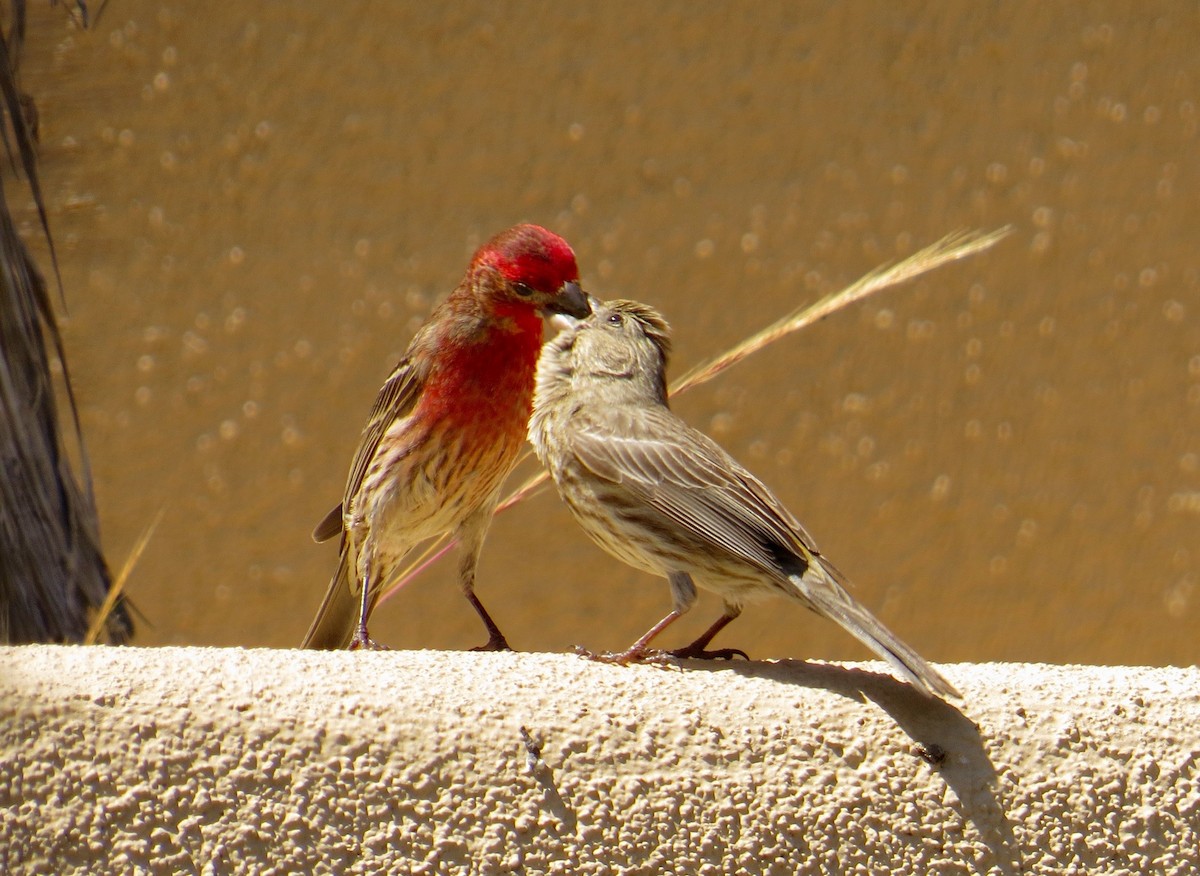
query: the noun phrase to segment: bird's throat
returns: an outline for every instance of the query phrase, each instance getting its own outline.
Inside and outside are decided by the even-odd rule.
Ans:
[[[487,321],[481,329],[467,337],[449,338],[428,383],[421,402],[430,416],[475,429],[517,430],[523,436],[531,408],[534,376],[542,338],[542,320],[532,313],[532,319],[521,319],[522,314]]]

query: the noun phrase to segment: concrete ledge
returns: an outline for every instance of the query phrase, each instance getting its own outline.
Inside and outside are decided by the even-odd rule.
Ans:
[[[0,649],[0,871],[7,873],[145,872],[640,873],[1195,873],[1200,826],[1200,670],[961,664],[945,671],[965,695],[960,709],[924,699],[873,664],[857,666],[795,662],[691,664],[685,669],[598,666],[569,655],[402,652],[367,654],[190,649],[34,647]]]

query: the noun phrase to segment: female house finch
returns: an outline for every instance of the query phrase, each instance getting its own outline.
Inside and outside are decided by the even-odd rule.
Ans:
[[[451,531],[462,543],[460,584],[488,630],[486,649],[508,649],[505,638],[473,591],[477,561],[502,483],[515,464],[527,429],[536,363],[542,339],[542,316],[560,313],[582,318],[590,311],[588,299],[579,286],[575,256],[565,240],[537,225],[514,226],[483,245],[475,254],[464,278],[413,338],[405,354],[379,392],[355,454],[342,501],[316,528],[312,537],[320,542],[341,534],[340,564],[302,646],[328,649],[371,646],[366,623],[383,587],[390,582],[405,554],[420,541]]]
[[[649,651],[648,643],[694,604],[697,584],[725,599],[725,614],[692,644],[669,655],[680,657],[733,657],[737,650],[705,651],[712,638],[739,614],[746,600],[782,594],[833,620],[890,663],[900,675],[928,696],[959,694],[931,665],[900,641],[846,591],[842,574],[819,553],[811,537],[770,491],[707,436],[685,424],[668,409],[665,370],[669,349],[669,327],[660,315],[646,305],[628,301],[594,302],[592,317],[570,325],[544,348],[538,368],[530,439],[574,516],[597,544],[629,565],[669,578],[674,609],[625,652],[601,658],[621,664],[664,653]]]

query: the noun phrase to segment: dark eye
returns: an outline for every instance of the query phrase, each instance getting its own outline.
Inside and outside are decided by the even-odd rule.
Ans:
[[[607,321],[610,325],[617,326],[623,325],[624,319],[621,313],[612,313],[607,317]]]
[[[530,297],[533,293],[534,290],[526,284],[522,283],[515,283],[513,287],[516,294],[521,297]]]

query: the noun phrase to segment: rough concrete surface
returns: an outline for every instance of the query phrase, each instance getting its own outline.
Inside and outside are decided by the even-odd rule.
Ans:
[[[924,699],[873,664],[690,662],[682,668],[601,666],[570,655],[410,652],[321,654],[279,650],[76,648],[0,648],[0,870],[7,873],[695,873],[1192,873],[1200,837],[1200,670],[1014,665],[950,665],[945,672],[965,695],[958,707]]]

